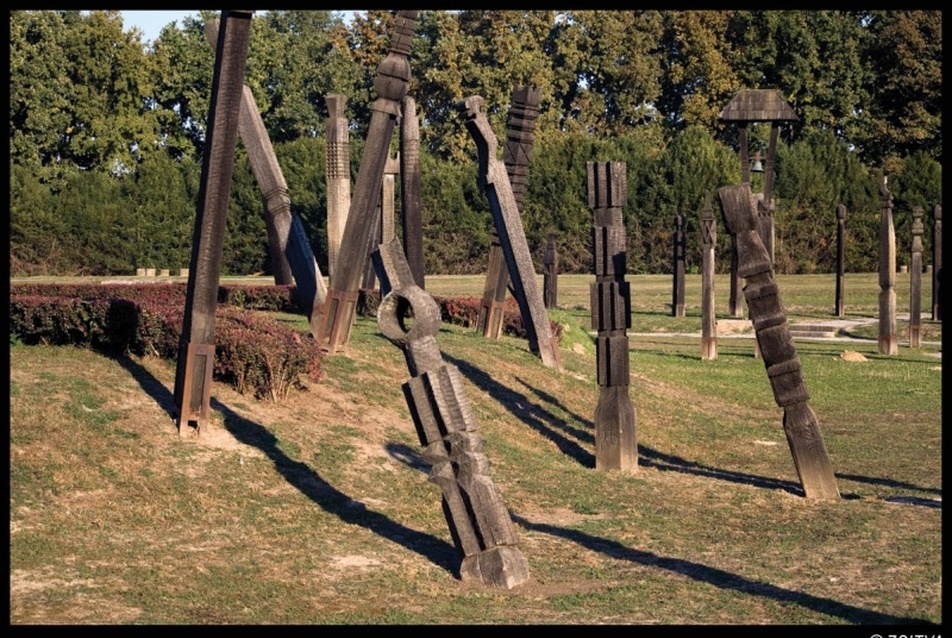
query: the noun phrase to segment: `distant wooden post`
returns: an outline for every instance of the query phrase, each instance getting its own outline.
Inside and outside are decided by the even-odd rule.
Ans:
[[[880,224],[879,263],[879,280],[881,291],[879,297],[879,319],[878,350],[880,354],[894,355],[898,353],[895,282],[896,278],[896,243],[893,219],[893,209],[892,196],[887,187],[887,178],[884,174],[880,188],[881,215]]]
[[[594,213],[593,246],[595,283],[591,284],[592,328],[597,331],[597,376],[599,387],[599,399],[595,412],[596,470],[637,469],[636,413],[630,398],[629,345],[626,329],[631,326],[630,287],[626,280],[626,237],[621,208],[627,203],[626,163],[622,162],[587,162],[588,202]]]
[[[702,275],[702,360],[713,360],[717,358],[716,321],[714,288],[716,231],[709,191],[705,196],[705,204],[701,213]]]
[[[919,206],[915,206],[912,211],[913,219],[911,229],[912,239],[910,273],[910,302],[909,335],[910,347],[915,348],[920,347],[921,331],[921,293],[923,265],[922,260],[923,209]]]
[[[479,167],[478,174],[480,182],[486,193],[513,286],[514,295],[518,303],[530,350],[541,358],[544,365],[561,370],[562,366],[557,343],[557,337],[553,336],[526,239],[518,208],[504,164],[496,159],[497,139],[485,115],[481,110],[483,99],[479,96],[471,96],[458,103],[457,108],[464,118],[465,125],[477,146]]]
[[[934,220],[932,250],[933,251],[932,286],[932,321],[941,321],[942,317],[941,295],[940,291],[942,264],[942,209],[941,205],[936,205],[934,209]]]
[[[744,293],[776,402],[784,411],[783,426],[805,495],[809,498],[839,498],[838,489],[816,416],[808,404],[809,395],[773,272],[773,267],[759,233],[755,202],[748,183],[718,188],[718,195],[728,230],[737,237],[741,277],[745,279]]]
[[[348,343],[355,320],[359,289],[368,257],[368,251],[378,217],[377,208],[381,192],[381,186],[394,129],[400,116],[400,104],[406,95],[411,72],[407,58],[419,11],[401,11],[396,15],[388,54],[378,67],[374,87],[379,97],[370,105],[371,117],[366,142],[348,215],[337,264],[338,271],[335,275],[325,303],[321,306],[318,316],[316,337],[322,348],[332,352],[343,350]]]
[[[507,129],[507,138],[503,153],[503,159],[517,209],[521,216],[525,193],[527,189],[529,165],[533,154],[534,134],[542,92],[535,86],[515,86],[512,92]],[[510,279],[510,275],[498,231],[494,229],[491,241],[488,267],[477,328],[486,338],[497,339],[501,336],[504,314],[504,306]]]
[[[678,213],[675,217],[675,230],[673,238],[673,282],[672,305],[672,316],[679,317],[685,316],[685,267],[686,249],[684,228],[686,218]]]
[[[731,256],[729,280],[730,285],[729,296],[729,314],[735,318],[741,318],[745,317],[742,293],[742,284],[738,269],[739,265],[737,251],[736,239],[732,235],[730,243]]]
[[[442,491],[444,512],[455,545],[463,556],[460,572],[462,580],[510,589],[529,579],[528,563],[518,546],[516,529],[500,492],[489,475],[490,462],[483,452],[483,439],[478,435],[476,418],[465,392],[464,379],[455,366],[445,364],[436,339],[441,317],[440,308],[430,295],[416,285],[399,241],[395,239],[380,246],[373,258],[382,290],[388,290],[378,308],[378,326],[382,334],[403,351],[411,378],[401,386],[421,444],[424,448],[423,457],[431,464],[431,479]],[[404,317],[411,313],[414,321],[409,326]]]
[[[837,220],[837,264],[834,314],[838,317],[844,317],[844,281],[845,259],[845,227],[846,209],[845,205],[839,204],[836,212]]]
[[[328,118],[326,122],[326,167],[328,270],[332,288],[337,268],[337,262],[351,201],[351,178],[349,154],[349,127],[345,112],[346,96],[341,94],[330,94],[325,97],[328,110]]]
[[[544,304],[547,309],[553,309],[557,307],[558,254],[555,237],[555,233],[549,233],[546,245],[545,254],[543,262],[543,288]]]
[[[213,78],[190,262],[190,273],[187,285],[181,341],[179,347],[174,393],[178,413],[177,424],[180,436],[185,434],[185,426],[194,421],[197,435],[210,416],[211,385],[215,354],[215,322],[227,212],[238,137],[238,123],[249,45],[252,11],[226,11],[222,13],[216,49]]]
[[[403,244],[408,262],[416,283],[421,289],[425,289],[422,218],[422,186],[420,162],[420,143],[419,122],[416,112],[415,100],[410,96],[406,96],[403,101],[403,116],[400,129],[400,143],[401,211]]]

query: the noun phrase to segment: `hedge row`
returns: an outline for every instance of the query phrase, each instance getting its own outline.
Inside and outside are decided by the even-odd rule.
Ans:
[[[174,299],[173,286],[123,286],[122,291],[141,298],[135,300],[106,295],[100,289],[85,298],[78,295],[45,296],[13,293],[10,300],[10,331],[26,344],[71,345],[91,348],[111,356],[120,356],[127,353],[158,356],[165,359],[176,359],[182,334],[184,298]],[[304,339],[292,329],[277,321],[239,308],[220,306],[216,313],[216,345],[213,377],[257,398],[284,399],[298,383],[300,374],[316,381],[320,379],[322,353],[313,339]]]

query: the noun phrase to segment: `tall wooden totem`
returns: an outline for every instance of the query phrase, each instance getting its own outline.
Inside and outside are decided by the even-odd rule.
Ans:
[[[923,208],[915,206],[912,213],[913,219],[911,230],[912,238],[910,272],[910,302],[909,335],[910,347],[915,348],[920,347],[921,339],[921,296],[923,264],[922,260]]]
[[[717,347],[715,301],[714,288],[716,235],[715,222],[709,192],[705,194],[705,203],[701,215],[701,230],[702,260],[701,268],[702,284],[702,343],[702,360],[713,360],[717,358]]]
[[[622,213],[627,197],[626,164],[622,162],[587,162],[588,202],[594,213],[593,244],[595,283],[591,284],[592,328],[597,331],[597,380],[599,387],[599,399],[595,412],[596,470],[629,470],[637,468],[636,413],[629,395],[629,345],[626,330],[631,326],[630,287],[626,280],[626,236]]]
[[[200,435],[201,427],[209,419],[212,376],[215,354],[215,322],[228,203],[230,193],[238,135],[238,125],[249,45],[252,11],[226,11],[222,12],[217,42],[213,80],[195,223],[183,321],[182,338],[179,348],[174,394],[178,413],[177,421],[179,433],[184,435],[188,424],[195,423],[195,433]]]
[[[728,230],[737,238],[739,274],[746,281],[743,291],[776,403],[784,410],[783,427],[805,495],[809,498],[824,499],[840,498],[836,482],[816,416],[808,404],[809,395],[784,310],[769,255],[759,233],[756,203],[748,182],[738,185],[723,187],[717,191]]]
[[[476,418],[466,395],[462,376],[457,368],[444,362],[436,339],[441,317],[440,309],[432,297],[417,285],[398,239],[381,245],[373,258],[384,295],[378,310],[378,325],[384,336],[403,351],[411,378],[402,386],[426,459],[432,466],[430,478],[442,489],[444,512],[455,544],[463,556],[460,572],[463,580],[476,580],[484,584],[509,589],[525,582],[529,578],[528,563],[518,547],[515,528],[501,495],[489,475],[489,461],[483,452],[484,439],[478,435]],[[412,313],[412,323],[405,320]]]

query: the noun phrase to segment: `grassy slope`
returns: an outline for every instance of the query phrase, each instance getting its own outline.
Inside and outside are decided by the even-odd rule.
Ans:
[[[831,504],[803,499],[761,359],[752,358],[749,340],[722,341],[718,360],[701,362],[697,338],[633,338],[631,398],[637,410],[640,469],[628,475],[593,470],[594,350],[582,322],[588,277],[573,286],[567,277],[559,292],[566,309],[557,315],[571,326],[562,349],[566,373],[545,369],[519,339],[486,342],[465,328],[444,325],[438,338],[446,360],[462,369],[495,479],[514,517],[533,580],[514,591],[489,590],[460,582],[456,554],[399,386],[408,377],[402,354],[379,335],[372,319],[359,319],[348,352],[328,358],[326,379],[280,405],[261,403],[216,384],[213,402],[216,417],[199,438],[179,437],[169,417],[175,365],[153,359],[116,361],[72,348],[11,347],[11,623],[415,623],[876,624],[941,622],[941,361],[932,347],[888,357],[875,354],[875,340],[847,345],[869,361],[842,361],[843,343],[804,342],[797,347],[843,498]],[[634,278],[635,323],[662,330],[693,319],[665,318],[669,282]],[[824,293],[816,307],[793,301],[820,316]],[[436,277],[427,289],[444,295]]]

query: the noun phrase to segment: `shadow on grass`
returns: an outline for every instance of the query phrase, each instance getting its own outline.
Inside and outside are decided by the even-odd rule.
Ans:
[[[530,400],[527,396],[505,386],[480,369],[465,361],[443,353],[443,359],[457,367],[464,376],[503,405],[510,412],[531,428],[554,443],[562,453],[574,459],[583,466],[595,468],[595,456],[578,443],[565,436],[562,432],[569,433],[577,438],[588,437],[588,442],[594,442],[592,434],[571,426],[567,421],[556,416]]]
[[[767,583],[755,581],[723,570],[687,560],[662,556],[649,552],[628,547],[616,541],[608,540],[580,531],[529,521],[513,513],[513,520],[526,529],[560,537],[612,558],[666,570],[722,589],[770,599],[783,604],[793,604],[852,623],[865,625],[922,624],[933,624],[921,619],[901,617],[868,610],[829,599],[787,589]]]
[[[364,504],[349,497],[332,486],[305,463],[293,460],[279,449],[276,437],[263,426],[238,414],[216,399],[212,399],[212,408],[223,415],[225,428],[239,441],[259,449],[272,461],[277,472],[290,484],[326,511],[339,517],[342,521],[364,527],[383,537],[419,554],[459,578],[460,557],[457,548],[441,539],[409,528],[379,513],[368,509]],[[155,401],[174,418],[177,408],[173,395],[165,386],[143,367],[126,356],[117,360]]]

